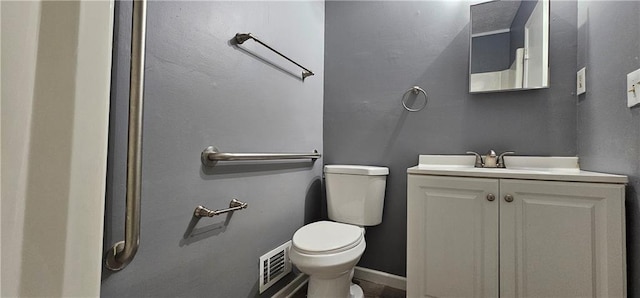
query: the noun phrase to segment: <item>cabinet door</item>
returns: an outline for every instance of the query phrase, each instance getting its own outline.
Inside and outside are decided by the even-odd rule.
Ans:
[[[592,183],[581,183],[511,180],[503,179],[500,183],[501,196],[500,203],[500,297],[624,297],[626,293],[624,256],[625,252],[624,237],[623,186]],[[512,195],[513,201],[508,203],[505,199],[505,195]]]
[[[407,297],[498,297],[498,179],[447,177],[420,175],[408,175],[407,230]],[[496,200],[490,201],[486,198],[490,194],[496,195]]]

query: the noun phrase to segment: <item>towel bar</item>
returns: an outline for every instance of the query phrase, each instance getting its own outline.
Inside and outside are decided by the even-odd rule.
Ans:
[[[234,198],[229,202],[229,208],[217,210],[211,210],[203,206],[199,206],[195,208],[194,212],[194,216],[198,218],[205,217],[211,217],[230,212],[247,208],[248,204],[240,201]]]

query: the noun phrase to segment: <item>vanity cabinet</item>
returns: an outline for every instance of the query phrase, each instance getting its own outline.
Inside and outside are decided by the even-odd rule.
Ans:
[[[626,297],[625,233],[624,212],[624,184],[447,176],[414,174],[408,174],[407,211],[407,297]]]

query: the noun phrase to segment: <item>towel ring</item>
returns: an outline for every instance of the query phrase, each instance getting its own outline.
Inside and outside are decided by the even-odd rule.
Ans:
[[[408,90],[404,93],[401,101],[403,106],[407,111],[412,112],[416,112],[421,110],[426,106],[427,102],[427,96],[426,91],[418,86],[414,86]],[[425,99],[424,106],[423,104],[420,108],[414,109],[410,108],[406,105],[405,100],[407,98],[407,94],[409,94],[409,92],[413,92],[411,93],[418,95],[421,91],[424,95]]]

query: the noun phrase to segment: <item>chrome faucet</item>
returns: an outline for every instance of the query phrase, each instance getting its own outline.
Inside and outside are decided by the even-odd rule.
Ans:
[[[502,153],[501,153],[498,158],[498,162],[497,167],[500,168],[506,168],[506,165],[504,160],[504,156],[507,155],[512,155],[516,153],[513,151],[507,151]]]
[[[482,158],[479,153],[472,151],[468,151],[465,153],[470,154],[474,154],[476,158],[475,157],[475,162],[474,167],[479,168],[485,167],[484,166],[484,164]]]
[[[471,151],[465,152],[468,154],[474,154],[476,157],[474,167],[479,168],[506,168],[506,165],[504,161],[504,155],[516,153],[512,151],[503,152],[498,156],[494,150],[490,150],[485,156],[484,161],[481,155],[476,152]]]
[[[483,167],[488,168],[494,168],[498,167],[498,159],[497,155],[494,150],[489,150],[484,159],[484,163]]]

